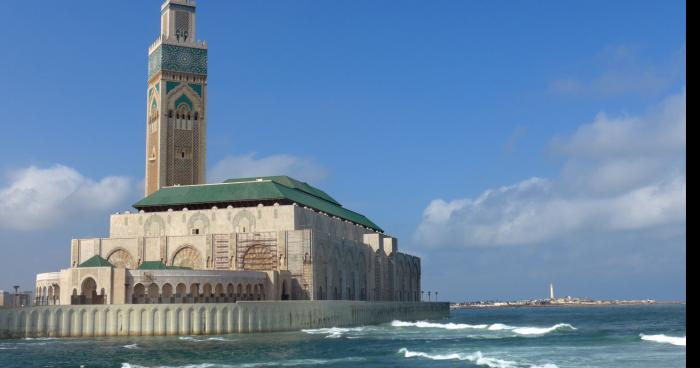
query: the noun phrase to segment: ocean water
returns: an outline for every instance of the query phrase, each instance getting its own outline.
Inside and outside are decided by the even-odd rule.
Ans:
[[[42,339],[0,340],[0,367],[117,367],[126,368],[157,367],[199,368],[232,367],[448,367],[494,367],[503,368],[526,367],[552,368],[559,367],[684,367],[686,363],[686,305],[652,305],[647,306],[506,308],[453,310],[449,318],[419,322],[397,321],[381,325],[346,328],[332,328],[280,333],[210,336],[97,338],[93,339]]]

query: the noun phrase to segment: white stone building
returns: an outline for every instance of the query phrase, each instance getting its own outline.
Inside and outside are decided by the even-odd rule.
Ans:
[[[161,6],[161,34],[149,50],[149,70],[146,130],[146,197],[134,205],[137,211],[110,215],[110,237],[72,240],[70,267],[57,272],[38,274],[36,282],[36,303],[41,305],[62,304],[101,304],[231,302],[239,300],[330,300],[420,301],[420,258],[398,252],[398,242],[365,216],[347,209],[326,193],[312,186],[285,176],[233,179],[217,184],[203,184],[206,159],[206,114],[207,48],[205,43],[195,40],[195,5],[193,0],[168,0]]]

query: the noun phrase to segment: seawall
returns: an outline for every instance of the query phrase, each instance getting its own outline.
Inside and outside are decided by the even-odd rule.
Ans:
[[[189,304],[133,304],[111,305],[73,305],[32,307],[13,309],[0,309],[0,338],[47,337],[151,336],[176,335],[207,335],[233,333],[272,332],[319,328],[378,324],[397,320],[416,320],[442,318],[449,316],[449,303],[435,302],[372,302],[350,301],[243,301],[234,303]]]

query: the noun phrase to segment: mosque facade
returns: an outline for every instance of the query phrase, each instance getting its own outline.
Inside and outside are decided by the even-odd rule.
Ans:
[[[420,301],[421,277],[420,258],[399,252],[398,240],[362,214],[349,210],[325,192],[307,183],[285,176],[237,178],[211,184],[205,184],[206,147],[207,43],[196,40],[196,3],[191,0],[167,0],[161,7],[161,33],[149,49],[147,96],[145,197],[133,205],[135,210],[110,215],[109,237],[71,240],[69,267],[56,272],[38,274],[36,280],[36,305],[207,303],[227,303],[245,300],[346,300],[369,301]]]

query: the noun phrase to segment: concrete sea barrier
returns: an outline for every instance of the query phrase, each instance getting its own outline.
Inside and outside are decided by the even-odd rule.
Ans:
[[[435,319],[449,316],[449,302],[374,302],[352,301],[242,301],[233,303],[173,304],[72,305],[65,305],[0,309],[0,338],[49,337],[151,336],[182,335],[209,335],[235,333],[273,332],[320,328],[368,325],[389,322],[393,320],[412,320]]]

